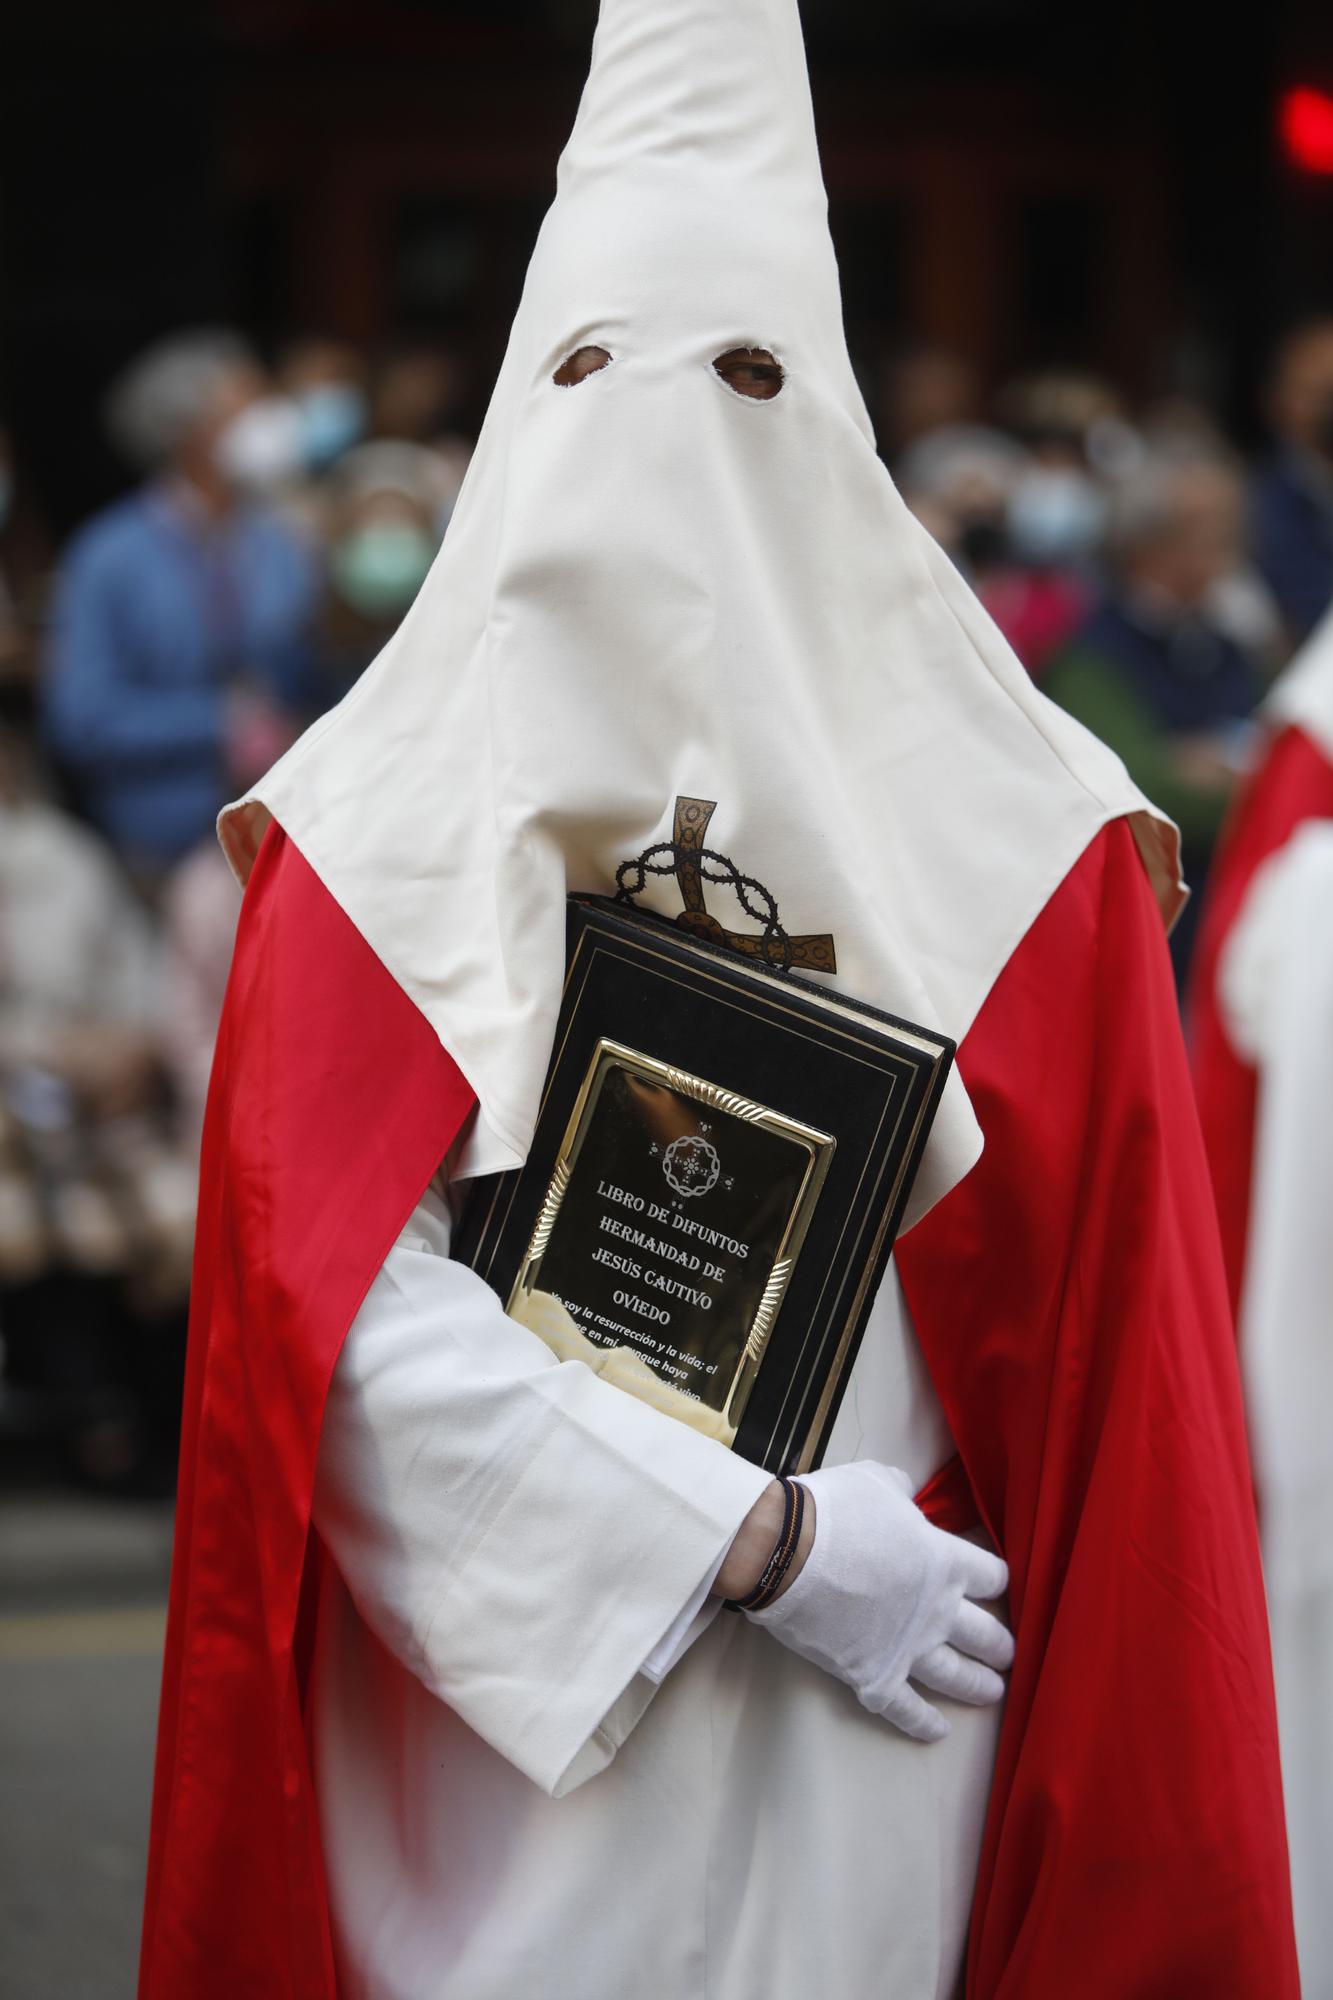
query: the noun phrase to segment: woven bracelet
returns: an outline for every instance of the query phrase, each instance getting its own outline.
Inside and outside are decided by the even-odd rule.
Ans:
[[[735,1611],[751,1612],[763,1610],[773,1601],[787,1574],[799,1544],[805,1505],[805,1491],[800,1482],[784,1477],[780,1481],[784,1494],[784,1512],[781,1532],[766,1565],[752,1591],[741,1599],[727,1600],[725,1608]]]

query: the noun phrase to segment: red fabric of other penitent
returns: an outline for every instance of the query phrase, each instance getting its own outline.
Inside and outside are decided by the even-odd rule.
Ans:
[[[1235,806],[1212,870],[1195,953],[1188,1008],[1189,1041],[1202,1129],[1217,1202],[1233,1317],[1239,1317],[1248,1233],[1257,1092],[1255,1069],[1231,1046],[1218,1003],[1217,982],[1221,953],[1258,869],[1307,818],[1333,816],[1333,765],[1303,729],[1293,726],[1281,731]]]

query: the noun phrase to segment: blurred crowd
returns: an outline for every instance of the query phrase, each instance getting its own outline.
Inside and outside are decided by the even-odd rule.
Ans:
[[[55,551],[0,429],[0,1330],[5,1428],[53,1431],[77,1476],[105,1485],[170,1482],[202,1105],[239,898],[212,834],[217,811],[353,684],[409,607],[445,531],[467,464],[457,358],[428,342],[406,342],[374,361],[336,339],[296,340],[266,365],[239,335],[218,329],[170,338],[139,357],[109,391],[106,426],[138,483]],[[1136,409],[1105,380],[1050,370],[1018,378],[989,398],[964,358],[931,348],[896,353],[872,388],[882,449],[909,505],[963,570],[1035,681],[1118,751],[1144,789],[1181,823],[1190,882],[1201,888],[1229,800],[1257,748],[1256,709],[1333,596],[1333,317],[1293,327],[1273,352],[1264,403],[1269,442],[1258,460],[1242,460],[1208,407],[1181,397]],[[1183,976],[1195,930],[1188,913],[1172,943]]]
[[[884,401],[890,461],[908,503],[961,567],[1035,681],[1119,753],[1140,785],[1182,827],[1187,877],[1196,893],[1171,941],[1178,977],[1187,971],[1212,852],[1232,794],[1258,748],[1256,713],[1267,691],[1333,598],[1333,316],[1294,325],[1276,347],[1264,391],[1267,446],[1254,463],[1243,460],[1206,404],[1178,396],[1135,410],[1104,380],[1076,373],[1044,372],[1014,379],[985,409],[972,374],[958,358],[931,352],[906,355],[890,370]]]
[[[136,484],[55,551],[0,429],[0,1340],[3,1356],[0,1434],[56,1448],[77,1477],[103,1487],[156,1490],[172,1480],[202,1109],[240,897],[212,833],[217,813],[355,681],[406,612],[435,555],[467,467],[470,445],[452,426],[460,389],[457,359],[431,343],[405,342],[372,363],[342,342],[296,340],[267,365],[237,333],[205,330],[163,340],[132,363],[106,396],[106,427]]]

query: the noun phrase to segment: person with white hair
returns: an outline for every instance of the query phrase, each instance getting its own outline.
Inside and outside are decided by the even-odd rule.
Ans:
[[[296,409],[275,394],[249,346],[226,330],[205,330],[167,338],[144,353],[112,389],[107,406],[108,425],[121,450],[148,475],[142,487],[86,523],[66,553],[56,595],[45,687],[45,725],[50,749],[73,780],[82,806],[142,878],[155,879],[209,830],[230,786],[268,760],[289,736],[316,687],[312,631],[320,581],[315,557],[263,502],[266,494],[298,467],[302,431]]]

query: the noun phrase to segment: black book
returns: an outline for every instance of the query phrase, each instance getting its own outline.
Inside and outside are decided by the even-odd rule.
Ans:
[[[455,1249],[561,1357],[583,1359],[614,1383],[723,1442],[777,1474],[819,1464],[956,1049],[947,1038],[686,933],[669,922],[598,897],[569,898],[567,972],[548,1075],[531,1150],[523,1168],[475,1183]]]

